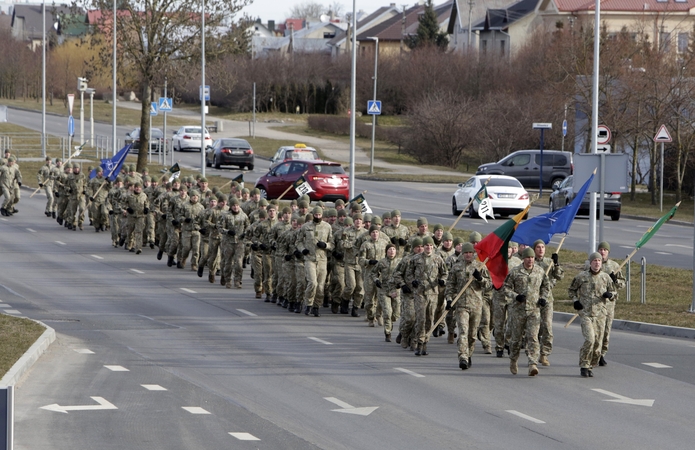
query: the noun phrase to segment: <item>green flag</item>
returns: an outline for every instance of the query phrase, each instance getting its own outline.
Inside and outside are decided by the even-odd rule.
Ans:
[[[233,178],[232,182],[233,181],[236,182],[240,184],[242,184],[244,183],[243,174],[239,174],[237,177]]]
[[[670,220],[675,214],[681,202],[679,202],[665,215],[658,220],[655,224],[650,227],[635,245],[637,249],[641,248],[645,244],[648,242],[664,223]]]
[[[178,163],[176,163],[171,167],[169,168],[168,172],[172,174],[169,179],[169,183],[176,179],[180,176],[180,168]]]

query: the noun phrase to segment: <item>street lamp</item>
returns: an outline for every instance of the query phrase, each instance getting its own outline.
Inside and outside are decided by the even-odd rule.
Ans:
[[[205,0],[201,0],[202,12],[201,16],[202,20],[201,43],[202,68],[201,73],[201,149],[201,171],[203,178],[205,175],[206,166],[205,161],[206,156],[205,153],[205,109],[206,94],[205,85]]]
[[[379,37],[369,37],[366,39],[375,40],[375,52],[374,73],[373,80],[374,78],[373,100],[376,104],[377,98],[377,81],[378,65],[379,43]],[[376,118],[376,114],[372,114],[372,127],[371,148],[370,165],[370,169],[369,174],[373,173],[374,167],[375,139]]]
[[[42,24],[43,28],[42,39],[42,126],[41,137],[42,157],[46,158],[46,24],[46,5],[44,0],[42,4]]]
[[[86,91],[90,96],[90,147],[94,147],[94,127],[93,106],[93,100],[95,92],[95,88],[87,88]]]
[[[351,79],[350,104],[350,130],[349,147],[350,151],[349,156],[349,195],[350,199],[354,199],[355,161],[355,129],[356,125],[355,121],[356,97],[356,57],[357,53],[356,48],[356,36],[357,32],[356,25],[356,0],[353,0],[352,23],[352,30]]]
[[[112,153],[115,157],[117,153],[117,120],[116,118],[117,112],[116,104],[117,98],[117,38],[116,34],[117,30],[117,0],[113,0],[113,25],[112,30],[113,34],[112,63]]]

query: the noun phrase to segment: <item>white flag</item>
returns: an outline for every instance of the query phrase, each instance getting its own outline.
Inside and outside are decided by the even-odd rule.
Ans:
[[[300,197],[304,195],[307,195],[312,192],[315,192],[309,183],[305,180],[303,176],[302,175],[294,184],[294,186],[295,190]]]
[[[487,224],[487,217],[491,217],[494,221],[494,211],[489,198],[485,198],[479,203],[478,210],[478,214]]]

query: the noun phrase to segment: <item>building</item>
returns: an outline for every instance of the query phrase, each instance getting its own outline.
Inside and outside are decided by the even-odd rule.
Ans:
[[[26,41],[33,51],[42,45],[43,35],[42,5],[16,4],[13,8],[11,23],[12,37],[17,40]],[[58,45],[66,38],[79,36],[85,34],[87,30],[84,13],[79,11],[75,13],[69,6],[62,6],[46,5],[46,11],[45,26],[47,35],[52,34],[56,36]]]
[[[260,31],[252,36],[252,50],[254,58],[266,56],[273,54],[279,54],[284,55],[296,52],[331,53],[331,48],[327,45],[339,33],[344,32],[347,27],[346,23],[327,21],[329,22],[318,22],[312,23],[302,22],[302,27],[298,30],[294,30],[294,26],[295,22],[290,22],[290,28],[285,30],[284,35],[269,35]]]
[[[500,8],[509,5],[509,0],[487,0],[483,1],[465,0],[454,0],[451,4],[451,11],[447,31],[450,35],[450,48],[456,52],[464,52],[470,47],[476,50],[478,46],[477,33],[472,31],[472,26],[481,22],[485,18],[488,8]],[[471,42],[469,46],[469,33],[471,38]]]
[[[366,32],[376,26],[396,16],[402,16],[395,2],[386,7],[381,7],[367,16],[362,12],[358,13],[356,27],[359,33]],[[350,52],[350,40],[349,29],[337,35],[328,44],[331,50],[331,55],[335,57],[342,54],[346,54]]]
[[[472,31],[477,34],[478,50],[480,54],[501,58],[509,58],[512,52],[512,45],[518,46],[524,44],[527,37],[531,36],[537,27],[542,24],[542,20],[537,16],[536,11],[539,0],[522,0],[502,9],[488,9],[483,20],[472,26]]]

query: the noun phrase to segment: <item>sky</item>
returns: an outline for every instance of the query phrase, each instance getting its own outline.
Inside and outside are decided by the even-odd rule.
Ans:
[[[283,21],[286,19],[290,9],[296,4],[300,4],[304,0],[254,0],[252,4],[241,11],[241,14],[246,13],[254,18],[260,17],[265,24],[268,20]],[[414,4],[416,0],[410,0],[406,1],[400,0],[356,0],[356,7],[358,11],[361,9],[368,13],[373,12],[380,7],[384,6],[388,6],[392,3],[396,3],[400,9],[402,4]],[[342,0],[341,2],[345,11],[352,11],[352,1],[348,0]],[[325,5],[333,4],[333,0],[314,0]]]

